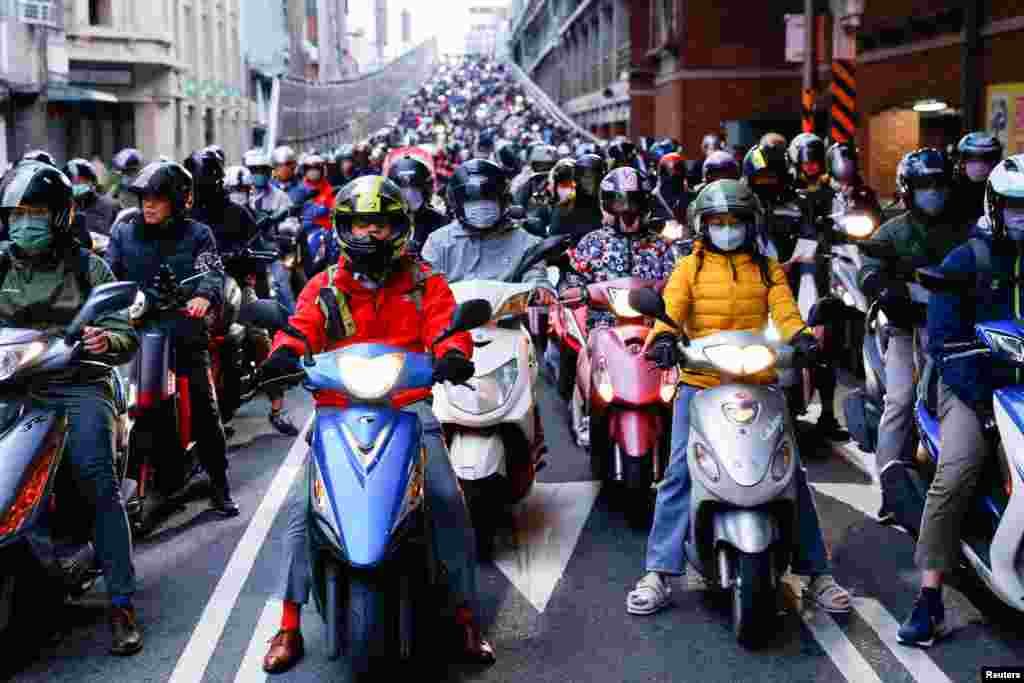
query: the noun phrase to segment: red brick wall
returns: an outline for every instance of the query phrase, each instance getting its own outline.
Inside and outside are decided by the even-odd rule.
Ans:
[[[688,67],[751,67],[770,68],[787,66],[785,62],[785,10],[779,8],[778,3],[743,0],[690,0],[686,3],[685,28],[685,41],[683,59]]]

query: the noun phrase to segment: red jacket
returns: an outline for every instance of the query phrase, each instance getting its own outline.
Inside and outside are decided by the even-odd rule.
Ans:
[[[333,225],[331,213],[335,206],[335,190],[324,177],[316,184],[312,184],[308,181],[304,181],[307,189],[317,193],[308,200],[320,206],[326,208],[330,211],[324,216],[314,219],[315,223],[325,230],[331,230]]]
[[[299,297],[295,313],[290,319],[290,324],[307,336],[314,353],[334,350],[358,343],[380,343],[404,349],[411,352],[426,353],[431,342],[447,328],[456,304],[445,278],[432,272],[426,264],[414,263],[396,273],[380,288],[375,290],[364,287],[345,266],[344,256],[335,276],[334,286],[346,295],[349,308],[356,326],[356,334],[339,342],[327,343],[324,316],[318,302],[319,290],[328,286],[326,270],[319,273],[309,281]],[[473,350],[471,334],[462,332],[441,343],[435,350],[436,357],[440,357],[450,350],[459,350],[471,359]],[[429,397],[431,388],[403,390],[393,397],[392,404],[398,408]],[[315,397],[317,406],[344,406],[348,403],[340,393],[320,390]],[[289,347],[302,354],[305,348],[300,340],[279,331],[275,336],[273,348]],[[415,300],[410,294],[416,287],[414,276],[417,268],[422,278],[422,312],[418,311]]]

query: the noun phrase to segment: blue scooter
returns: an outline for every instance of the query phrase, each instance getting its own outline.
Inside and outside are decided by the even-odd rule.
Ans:
[[[307,476],[310,554],[316,605],[325,622],[329,657],[335,660],[343,649],[352,679],[383,680],[384,672],[399,663],[425,664],[435,653],[428,650],[432,632],[436,632],[437,609],[431,609],[435,570],[424,498],[425,452],[416,415],[392,408],[390,398],[401,390],[433,386],[433,356],[379,344],[357,344],[314,356],[304,335],[289,324],[287,311],[277,302],[264,300],[244,305],[239,318],[256,326],[284,331],[307,344],[303,364],[304,387],[311,392],[325,390],[340,392],[351,402],[346,408],[318,407],[308,440],[311,447]],[[455,334],[486,324],[491,318],[491,306],[484,300],[470,300],[458,306],[446,331],[433,346]],[[338,304],[330,294],[320,297],[333,319]]]
[[[1024,538],[1024,385],[1013,385],[996,390],[993,397],[993,415],[982,425],[992,453],[982,473],[971,509],[962,529],[961,551],[967,563],[1002,602],[1019,611],[1024,611],[1024,563],[1019,560]],[[1024,369],[1024,319],[981,323],[975,326],[977,341],[949,345],[946,360],[986,354],[1001,362]],[[938,374],[930,359],[919,384],[915,416],[921,440],[925,447],[932,468],[938,465],[940,441],[938,409]],[[932,291],[956,291],[972,285],[956,281],[934,269],[918,269],[920,283]],[[918,487],[923,500],[931,478],[924,468],[909,471],[910,478]]]

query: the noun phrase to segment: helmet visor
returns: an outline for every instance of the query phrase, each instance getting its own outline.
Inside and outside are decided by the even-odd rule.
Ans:
[[[643,213],[645,206],[644,195],[639,192],[604,192],[602,195],[602,207],[605,212],[618,216],[625,214],[636,215]]]

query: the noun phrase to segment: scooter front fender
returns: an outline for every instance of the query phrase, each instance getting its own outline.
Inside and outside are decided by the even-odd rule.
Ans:
[[[618,444],[623,453],[627,456],[635,458],[643,457],[651,453],[657,444],[662,432],[664,419],[657,411],[649,410],[618,410],[613,408],[609,414],[609,433],[612,441]]]
[[[781,539],[782,535],[778,522],[774,516],[763,510],[749,509],[729,509],[716,512],[712,520],[713,530],[714,546],[718,547],[722,542],[748,554],[762,552]]]

